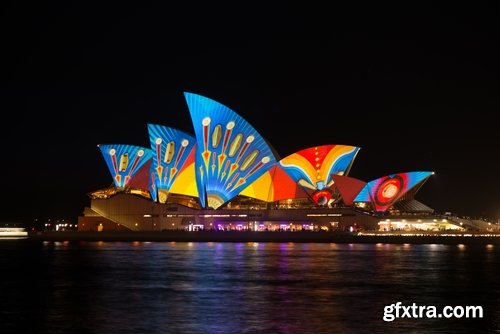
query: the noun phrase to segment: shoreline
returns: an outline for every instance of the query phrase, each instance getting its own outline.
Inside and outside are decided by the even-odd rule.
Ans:
[[[34,241],[107,241],[112,242],[116,241],[129,242],[137,241],[142,242],[276,242],[281,243],[285,242],[308,243],[365,243],[420,244],[500,244],[500,234],[444,233],[413,234],[395,233],[370,233],[360,234],[341,232],[292,232],[282,231],[278,232],[232,231],[196,231],[192,232],[184,231],[103,231],[99,232],[93,231],[46,231],[42,232],[29,232],[27,239]]]

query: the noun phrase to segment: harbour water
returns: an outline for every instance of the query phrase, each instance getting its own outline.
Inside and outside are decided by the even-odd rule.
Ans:
[[[368,244],[240,242],[119,242],[0,240],[0,313],[2,333],[274,333],[485,333],[500,332],[500,245],[391,244]],[[482,306],[482,318],[427,318],[407,317],[384,321],[384,308],[398,302],[405,306],[435,306],[439,312],[444,306]]]

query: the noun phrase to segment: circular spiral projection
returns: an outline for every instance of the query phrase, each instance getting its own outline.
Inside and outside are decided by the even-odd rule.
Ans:
[[[378,186],[375,191],[374,196],[374,201],[376,205],[381,206],[386,206],[390,205],[398,198],[401,193],[402,189],[405,188],[405,183],[403,179],[400,175],[396,175],[393,177],[388,177],[383,180]]]

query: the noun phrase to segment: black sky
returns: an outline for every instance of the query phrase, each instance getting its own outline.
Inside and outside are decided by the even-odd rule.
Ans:
[[[119,143],[149,146],[146,123],[158,123],[194,133],[183,93],[187,91],[204,95],[228,106],[249,121],[274,147],[282,157],[304,148],[327,144],[348,144],[362,147],[349,175],[367,181],[392,173],[430,169],[436,172],[418,193],[417,198],[438,211],[499,219],[500,213],[498,145],[500,141],[498,128],[500,56],[497,7],[437,7],[418,2],[402,5],[330,4],[333,8],[310,5],[306,8],[282,2],[257,6],[255,2],[243,3],[186,2],[182,5],[131,3],[54,2],[50,4],[14,2],[5,6],[1,17],[3,66],[0,96],[2,115],[2,220],[27,220],[37,217],[63,217],[75,219],[89,203],[86,193],[110,185],[112,181],[96,144]]]

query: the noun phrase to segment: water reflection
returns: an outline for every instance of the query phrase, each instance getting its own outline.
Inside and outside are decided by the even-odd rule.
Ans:
[[[245,243],[111,242],[59,243],[55,242],[33,243],[0,243],[3,286],[0,295],[2,302],[0,308],[5,333],[26,331],[32,333],[328,333],[336,332],[351,333],[430,332],[458,332],[492,330],[498,325],[497,301],[500,296],[497,283],[499,252],[493,247],[481,246],[386,244]],[[456,319],[399,319],[391,323],[382,321],[384,307],[397,301],[442,307],[446,305],[482,305],[485,309],[485,318],[476,320]]]

